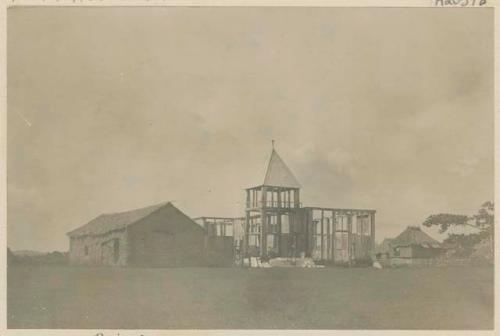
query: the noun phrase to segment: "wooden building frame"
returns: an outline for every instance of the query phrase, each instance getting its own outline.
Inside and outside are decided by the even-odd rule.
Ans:
[[[350,264],[354,259],[371,257],[375,250],[375,210],[319,207],[302,207],[300,200],[300,185],[293,174],[276,152],[273,145],[271,155],[263,184],[245,189],[246,193],[246,202],[243,247],[243,257],[259,257],[263,259],[268,259],[271,249],[277,256],[284,257],[302,255],[319,260],[332,261],[336,263],[346,262]],[[283,232],[282,216],[288,216],[288,233]],[[259,238],[258,249],[253,248],[249,238],[255,236]],[[345,247],[339,248],[339,242],[346,240]],[[319,213],[319,218],[314,214]],[[271,241],[273,246],[268,246]],[[369,223],[369,229],[365,226]],[[318,245],[320,249],[318,255]]]
[[[313,259],[331,261],[338,264],[347,262],[349,264],[360,255],[359,251],[363,249],[365,258],[371,256],[375,250],[375,210],[365,209],[353,209],[310,207],[300,208],[304,213],[305,224],[307,233],[307,250],[306,255],[313,258]],[[354,221],[355,218],[369,218],[369,231],[363,227],[364,222],[360,221]],[[346,251],[345,259],[339,258],[340,251]],[[344,243],[344,237],[346,238],[346,242],[345,246],[338,246],[340,242]],[[319,257],[314,253],[319,244]],[[363,236],[369,236],[369,240],[365,239],[363,241]],[[315,216],[316,211],[319,215]],[[345,223],[342,219],[346,219]]]
[[[268,256],[268,240],[270,235],[277,238],[273,238],[274,249],[277,245],[279,255],[283,250],[282,232],[283,226],[282,220],[284,216],[288,216],[289,231],[291,230],[298,210],[301,206],[300,201],[300,189],[295,187],[286,187],[263,185],[258,186],[246,189],[246,210],[243,251],[243,256],[248,256],[250,241],[249,243],[250,236],[256,234],[255,230],[258,230],[259,237],[260,257],[265,258]],[[276,223],[270,222],[274,218],[276,219]]]
[[[234,236],[235,225],[235,218],[227,217],[199,217],[197,218],[193,218],[193,220],[204,228],[209,236]]]
[[[273,146],[263,184],[244,189],[246,190],[245,217],[202,217],[194,219],[212,236],[226,236],[229,226],[233,225],[232,232],[235,251],[243,258],[259,257],[263,260],[275,257],[293,258],[298,257],[306,257],[336,264],[349,264],[358,259],[372,258],[375,252],[375,210],[365,209],[318,207],[303,207],[300,200],[301,186],[293,174],[275,150]]]

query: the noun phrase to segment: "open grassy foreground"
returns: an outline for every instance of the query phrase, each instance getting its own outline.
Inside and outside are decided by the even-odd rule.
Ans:
[[[470,268],[431,268],[409,269],[336,268],[314,269],[281,268],[265,269],[197,268],[159,269],[42,267],[16,266],[8,268],[8,328],[21,328],[170,329],[256,329],[265,328],[294,329],[491,329],[493,325],[493,269],[484,267]]]

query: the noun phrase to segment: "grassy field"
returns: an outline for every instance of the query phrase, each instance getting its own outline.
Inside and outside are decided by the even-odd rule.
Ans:
[[[409,269],[334,268],[314,269],[281,268],[267,269],[193,268],[163,269],[101,268],[40,267],[17,266],[8,268],[8,328],[20,328],[171,329],[264,329],[491,329],[493,325],[493,268],[431,268]]]

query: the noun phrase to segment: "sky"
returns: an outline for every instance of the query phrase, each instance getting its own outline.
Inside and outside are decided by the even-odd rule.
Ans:
[[[421,224],[430,214],[445,212],[472,215],[486,200],[493,200],[494,181],[493,70],[493,9],[313,8],[53,8],[9,8],[8,12],[8,109],[7,113],[8,245],[15,250],[68,250],[67,232],[103,213],[121,212],[170,200],[189,216],[243,216],[244,188],[262,184],[273,138],[277,150],[302,185],[301,200],[305,206],[377,209],[376,240],[396,236],[408,226]]]

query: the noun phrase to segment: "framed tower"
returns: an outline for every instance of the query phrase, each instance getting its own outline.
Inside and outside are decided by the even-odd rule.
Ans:
[[[298,216],[301,205],[300,200],[300,185],[294,175],[275,150],[273,141],[273,146],[263,184],[246,189],[246,205],[245,232],[243,246],[243,257],[258,256],[262,259],[270,257],[288,257],[297,255],[297,240],[294,234],[295,230],[294,226],[299,224]]]

